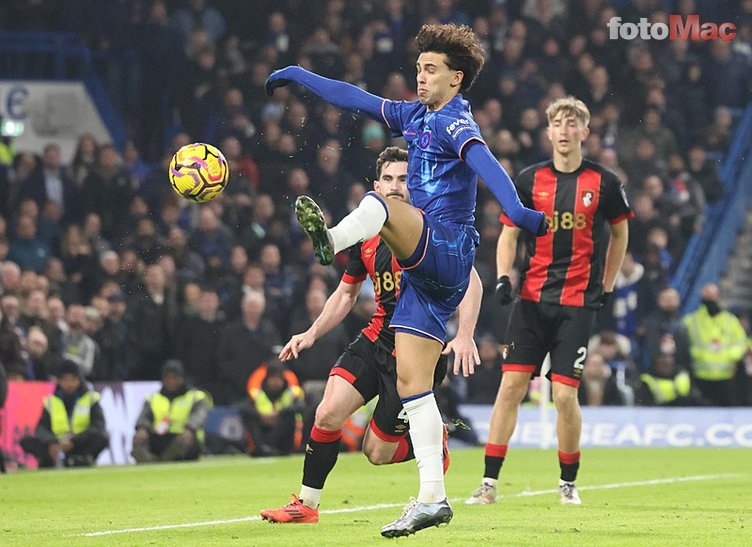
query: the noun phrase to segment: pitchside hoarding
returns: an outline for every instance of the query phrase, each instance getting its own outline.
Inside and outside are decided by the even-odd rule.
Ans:
[[[733,408],[669,408],[647,407],[583,407],[582,412],[583,418],[582,447],[690,447],[699,446],[752,448],[752,408],[741,407]],[[517,427],[509,445],[521,447],[556,446],[556,414],[552,408],[543,420],[541,410],[536,407],[520,408]],[[491,412],[491,407],[483,405],[465,405],[460,407],[460,412],[467,417],[483,443],[487,439]]]
[[[698,446],[752,448],[752,408],[700,408],[584,407],[583,413],[582,447],[691,447]],[[99,456],[98,464],[104,465],[132,463],[130,452],[135,423],[147,395],[160,389],[160,382],[126,382],[118,383],[95,384],[95,388],[102,394],[101,403],[110,436],[110,447]],[[54,385],[46,382],[10,382],[8,399],[2,415],[0,446],[9,459],[34,468],[37,463],[25,455],[19,445],[20,438],[32,432],[41,413],[43,397],[54,390]],[[555,411],[552,409],[543,415],[538,407],[520,408],[518,424],[510,444],[519,447],[555,446]],[[211,411],[206,430],[219,436],[237,438],[241,428],[235,408],[220,407]],[[484,405],[463,405],[460,409],[484,443],[488,435],[491,407]]]

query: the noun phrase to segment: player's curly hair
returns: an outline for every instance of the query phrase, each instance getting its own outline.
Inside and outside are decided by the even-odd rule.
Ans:
[[[460,26],[452,23],[439,25],[423,25],[415,38],[415,42],[419,53],[429,52],[442,53],[447,56],[447,64],[451,70],[461,71],[464,75],[460,87],[460,92],[469,89],[482,69],[485,62],[484,50],[477,36],[469,26],[465,25]]]
[[[379,154],[376,164],[376,178],[380,180],[382,169],[385,163],[404,162],[408,162],[408,155],[407,150],[394,146],[388,147]]]

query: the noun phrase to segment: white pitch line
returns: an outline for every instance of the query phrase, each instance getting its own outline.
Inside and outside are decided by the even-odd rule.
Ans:
[[[77,534],[84,537],[92,537],[121,534],[210,526],[257,521],[262,520],[259,515],[245,517],[196,522],[114,530],[110,530]],[[579,491],[594,490],[603,490],[657,485],[738,477],[738,474],[713,474],[659,479],[578,487]],[[321,510],[319,514],[340,514],[370,511],[404,506],[404,503],[386,503],[373,505],[327,510]],[[558,489],[547,489],[549,490],[525,491],[509,496],[503,496],[507,498],[526,497],[558,493]],[[464,500],[464,498],[456,498],[449,501],[456,503]]]

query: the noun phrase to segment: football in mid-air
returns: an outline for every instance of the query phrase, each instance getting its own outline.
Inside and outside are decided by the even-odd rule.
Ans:
[[[174,155],[170,164],[168,174],[173,190],[186,199],[201,203],[209,201],[217,197],[226,187],[229,177],[229,165],[222,153],[213,145],[202,143],[193,143],[181,147]]]

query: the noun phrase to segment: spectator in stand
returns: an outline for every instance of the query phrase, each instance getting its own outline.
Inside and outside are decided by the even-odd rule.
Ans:
[[[624,404],[624,398],[617,385],[615,373],[601,354],[594,352],[589,354],[585,361],[582,380],[582,386],[578,393],[578,399],[582,405],[599,407],[604,406],[620,406]]]
[[[193,30],[197,28],[205,28],[212,43],[217,45],[224,34],[226,29],[226,25],[225,18],[220,11],[214,7],[206,0],[189,0],[186,7],[182,7],[175,12],[172,17],[172,22],[181,32],[186,40]]]
[[[166,244],[166,250],[173,259],[175,263],[177,278],[182,282],[190,280],[198,280],[202,279],[205,269],[205,264],[203,259],[200,254],[192,250],[188,245],[188,239],[184,230],[179,227],[175,226],[170,228]]]
[[[716,105],[721,105],[734,108],[744,108],[752,99],[752,69],[749,59],[731,49],[731,44],[722,40],[713,40],[709,45],[710,54],[706,61],[703,72],[705,79],[705,84],[711,104]]]
[[[25,332],[30,332],[31,327],[36,327],[40,329],[46,337],[45,346],[49,348],[49,352],[45,357],[46,364],[50,370],[55,360],[60,354],[60,347],[62,332],[58,327],[50,323],[47,319],[48,313],[46,296],[42,290],[38,289],[31,290],[25,300],[22,313],[19,319],[19,323]]]
[[[104,251],[112,250],[112,244],[104,238],[101,232],[102,226],[101,217],[96,213],[90,213],[85,216],[83,227],[84,235],[94,252],[97,256],[101,255]]]
[[[80,286],[83,294],[87,297],[94,293],[93,279],[96,268],[96,258],[88,241],[84,235],[79,225],[70,223],[65,229],[61,243],[60,254],[67,278],[70,282]]]
[[[133,236],[126,238],[123,244],[128,248],[132,249],[145,264],[152,264],[156,263],[165,250],[167,245],[163,238],[157,232],[154,221],[149,216],[142,216],[136,221],[135,232]]]
[[[80,208],[80,197],[74,182],[68,176],[63,168],[61,161],[61,152],[58,144],[50,143],[44,147],[41,169],[39,169],[28,179],[20,190],[19,199],[32,198],[41,210],[47,201],[58,203],[65,216],[66,221],[81,221]]]
[[[676,365],[673,354],[659,353],[649,371],[640,374],[640,384],[637,389],[636,404],[643,406],[698,406],[706,403],[698,389],[694,386],[688,370]]]
[[[85,181],[96,165],[98,148],[98,144],[94,136],[89,133],[84,133],[79,137],[74,154],[73,159],[70,164],[69,173],[77,191],[81,190]]]
[[[253,218],[240,230],[239,241],[248,251],[251,255],[257,255],[261,249],[262,245],[268,241],[268,233],[271,222],[275,214],[275,206],[271,197],[267,194],[258,194],[253,201]]]
[[[705,207],[706,201],[703,189],[696,179],[686,170],[684,161],[681,155],[674,154],[668,157],[668,186],[667,191],[675,205],[675,213],[678,218],[678,225],[681,236],[686,239],[697,233],[701,233],[705,220]]]
[[[199,458],[202,448],[204,434],[203,430],[212,401],[207,394],[186,384],[183,366],[179,360],[168,360],[161,369],[162,386],[159,391],[148,396],[136,423],[136,432],[133,439],[133,448],[131,454],[137,463],[149,463],[159,461],[195,460]]]
[[[140,190],[143,183],[146,179],[151,171],[149,164],[142,160],[140,156],[140,152],[136,145],[132,140],[127,140],[123,150],[123,166],[130,176],[135,189]]]
[[[281,343],[280,335],[272,323],[264,317],[266,299],[261,292],[251,291],[244,295],[241,306],[241,318],[227,326],[223,331],[218,346],[217,371],[222,381],[222,387],[214,394],[217,404],[229,404],[243,399],[245,395],[244,387],[247,378],[268,356],[274,353],[273,349]]]
[[[684,317],[683,324],[688,333],[692,360],[691,365],[693,381],[697,386],[705,399],[716,406],[733,406],[737,404],[734,380],[738,366],[747,351],[748,344],[746,334],[738,318],[733,314],[723,309],[720,303],[720,293],[717,285],[711,283],[704,286],[701,291],[701,304],[698,309]]]
[[[94,464],[98,456],[108,445],[108,435],[106,430],[104,414],[99,404],[100,394],[88,388],[83,379],[75,362],[64,360],[57,372],[58,380],[55,392],[44,399],[42,413],[33,435],[28,435],[21,439],[21,445],[25,451],[36,458],[40,467],[57,467],[90,466]]]
[[[127,298],[122,292],[117,291],[106,296],[109,305],[107,314],[104,319],[104,323],[96,340],[100,350],[99,357],[95,362],[94,370],[91,379],[101,381],[122,381],[128,378],[129,372],[132,368],[133,351],[128,341],[128,326],[125,320],[127,305]]]
[[[286,455],[300,448],[303,428],[302,415],[305,399],[304,394],[294,374],[276,359],[271,359],[268,364],[262,364],[249,377],[247,383],[248,400],[241,406],[243,423],[247,433],[250,454],[254,456],[267,456]]]
[[[117,243],[115,236],[121,236],[123,229],[127,229],[128,208],[132,201],[134,194],[131,177],[122,166],[117,150],[110,144],[104,144],[98,151],[98,161],[96,166],[86,178],[81,193],[82,206],[84,213],[96,213],[100,215],[102,222],[102,232],[105,237]]]
[[[8,260],[15,262],[22,270],[27,269],[40,273],[44,270],[51,255],[49,247],[37,237],[37,226],[35,220],[30,215],[23,215],[18,219],[15,236],[12,240],[8,254]]]
[[[316,163],[311,173],[312,188],[316,194],[321,196],[337,221],[344,215],[345,209],[346,189],[356,178],[345,170],[342,164],[342,145],[340,141],[335,139],[327,139],[316,152]]]
[[[588,343],[588,353],[596,353],[602,357],[605,364],[611,369],[613,386],[619,393],[618,401],[622,404],[632,405],[634,401],[634,394],[632,385],[636,376],[636,368],[631,358],[632,348],[630,341],[625,337],[608,330],[602,330],[599,334],[592,336]],[[615,399],[609,404],[617,404]]]
[[[287,330],[289,323],[289,313],[295,280],[294,275],[290,268],[282,263],[282,258],[279,246],[273,243],[269,243],[262,246],[259,256],[259,262],[264,274],[264,281],[265,294],[269,301],[270,316],[279,329]]]
[[[635,257],[642,260],[648,247],[648,235],[651,229],[655,227],[661,227],[665,229],[667,233],[670,233],[670,226],[667,219],[661,218],[655,208],[653,201],[647,193],[640,192],[633,199],[633,204],[635,216],[629,220],[630,240],[629,249]]]
[[[650,287],[644,280],[645,268],[634,260],[632,253],[627,252],[616,280],[613,296],[605,307],[610,329],[636,343],[638,328],[642,321],[652,309],[656,296],[650,292]]]
[[[191,248],[200,254],[205,260],[211,256],[217,256],[225,265],[229,260],[229,253],[233,243],[233,237],[232,233],[221,221],[218,215],[211,206],[205,206],[200,209],[198,225],[190,238],[190,244]]]
[[[66,311],[66,321],[68,329],[62,336],[61,348],[63,360],[64,359],[74,362],[79,368],[82,377],[88,377],[92,372],[97,349],[95,342],[87,333],[85,329],[86,315],[86,310],[83,305],[75,304],[71,304]]]
[[[130,379],[139,380],[158,380],[160,367],[174,352],[174,343],[177,325],[178,312],[175,300],[169,296],[166,290],[166,280],[164,271],[158,264],[147,267],[143,279],[145,289],[141,293],[134,295],[128,304],[127,322],[130,345],[134,355],[134,368],[130,373]]]
[[[34,326],[29,329],[27,336],[26,349],[27,379],[38,381],[48,381],[53,378],[52,374],[57,368],[59,364],[59,355],[49,351],[48,338],[40,327]]]
[[[680,296],[677,290],[673,288],[665,288],[658,294],[657,308],[646,317],[640,328],[640,341],[641,358],[639,362],[640,371],[650,371],[658,356],[662,354],[671,356],[675,365],[688,370],[692,364],[690,353],[690,343],[686,328],[682,321],[680,309]]]
[[[198,314],[183,321],[178,332],[177,352],[185,366],[186,376],[191,384],[209,393],[214,397],[220,397],[220,393],[223,387],[223,383],[217,368],[218,354],[217,345],[221,338],[226,325],[223,314],[220,310],[218,293],[213,287],[205,286],[201,288],[198,306]]]
[[[700,183],[707,201],[713,203],[722,197],[724,193],[724,189],[723,184],[718,174],[715,162],[707,159],[707,155],[705,150],[701,145],[697,144],[690,147],[688,154],[688,160],[687,165],[689,174]]]

